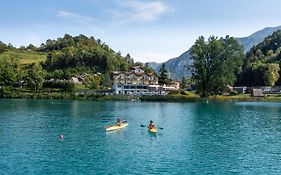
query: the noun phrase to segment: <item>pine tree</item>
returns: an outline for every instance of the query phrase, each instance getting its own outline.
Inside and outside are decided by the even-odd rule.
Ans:
[[[160,85],[165,85],[163,84],[167,85],[169,82],[168,72],[165,66],[165,64],[162,64],[162,66],[160,70],[160,74],[159,81],[158,81]]]

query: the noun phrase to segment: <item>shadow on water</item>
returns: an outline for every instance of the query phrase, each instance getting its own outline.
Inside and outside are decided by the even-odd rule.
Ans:
[[[157,133],[153,133],[148,131],[148,133],[151,138],[155,138],[156,140],[157,136]]]

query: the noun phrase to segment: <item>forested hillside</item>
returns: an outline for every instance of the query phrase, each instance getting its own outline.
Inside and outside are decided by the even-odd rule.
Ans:
[[[88,88],[93,89],[106,88],[111,86],[111,79],[110,75],[113,70],[119,70],[126,71],[134,62],[128,53],[126,57],[121,56],[121,52],[116,52],[103,42],[101,40],[81,35],[73,37],[67,34],[62,38],[58,38],[55,40],[48,40],[39,47],[33,45],[23,46],[19,48],[15,48],[10,44],[6,44],[0,41],[0,89],[4,90],[8,88],[15,88],[24,87],[36,90],[43,88],[62,88],[73,89],[70,79],[73,77],[82,78],[82,88]]]
[[[116,52],[112,50],[109,46],[99,40],[100,39],[96,40],[92,37],[89,38],[83,35],[81,35],[74,37],[66,34],[63,38],[59,38],[56,40],[47,40],[46,43],[41,45],[37,50],[41,52],[48,52],[47,61],[42,65],[48,70],[64,69],[71,68],[76,68],[83,67],[91,69],[93,71],[98,71],[103,73],[108,72],[114,70],[127,70],[129,66],[134,62],[128,53],[126,57],[122,57],[120,52]]]
[[[239,76],[237,83],[238,85],[257,86],[267,85],[270,86],[277,85],[281,85],[280,77],[281,51],[281,30],[275,32],[271,35],[265,38],[264,41],[251,48],[249,52],[248,52],[244,61],[243,72]]]

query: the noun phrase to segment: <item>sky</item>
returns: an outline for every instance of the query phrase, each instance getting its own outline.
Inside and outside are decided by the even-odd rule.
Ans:
[[[148,62],[152,61],[159,62],[164,62],[171,58],[177,57],[190,48],[199,36],[209,37],[209,35],[242,37],[247,36],[266,27],[273,27],[281,25],[280,0],[2,0],[0,4],[0,41],[11,44],[17,47],[24,45],[33,44],[38,46],[43,43],[48,39],[55,39],[59,37],[63,37],[66,33],[75,36],[81,34],[88,36],[93,36],[100,39],[116,51],[121,51],[122,55],[130,54],[135,61]]]

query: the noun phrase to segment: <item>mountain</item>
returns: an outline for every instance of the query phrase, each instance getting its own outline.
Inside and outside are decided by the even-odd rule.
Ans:
[[[157,70],[157,68],[161,65],[163,65],[161,63],[153,62],[148,62],[148,66],[155,70]]]
[[[165,64],[169,73],[169,75],[171,79],[182,80],[183,77],[189,77],[191,76],[191,72],[187,70],[190,65],[192,65],[192,60],[190,59],[191,55],[190,54],[190,50],[189,50],[185,52],[178,57],[168,60]]]
[[[270,35],[274,32],[278,30],[281,30],[281,26],[277,26],[279,27],[269,27],[265,28],[262,30],[258,31],[247,37],[239,38],[237,38],[238,43],[244,46],[245,52],[248,52],[253,46],[258,44],[264,40],[264,38]]]
[[[169,77],[172,79],[178,80],[182,80],[183,77],[190,77],[191,75],[190,71],[188,71],[188,67],[192,64],[192,60],[190,59],[191,55],[190,54],[190,50],[189,50],[185,52],[178,57],[173,58],[164,63],[169,73]],[[148,65],[156,70],[156,72],[159,72],[161,67],[163,63],[159,63],[151,62],[153,63],[148,63]]]
[[[165,65],[170,74],[170,78],[173,79],[178,80],[182,80],[183,77],[191,77],[191,73],[188,69],[188,65],[189,67],[192,63],[190,52],[190,48],[189,50],[185,52],[178,57],[177,57],[170,59],[166,62],[164,62]],[[264,40],[264,38],[276,31],[281,30],[281,26],[277,26],[279,27],[268,27],[256,32],[251,35],[247,37],[237,38],[238,43],[244,46],[245,52],[247,52],[255,45],[256,45]],[[158,73],[163,63],[158,63],[153,62],[147,64],[156,70]]]

